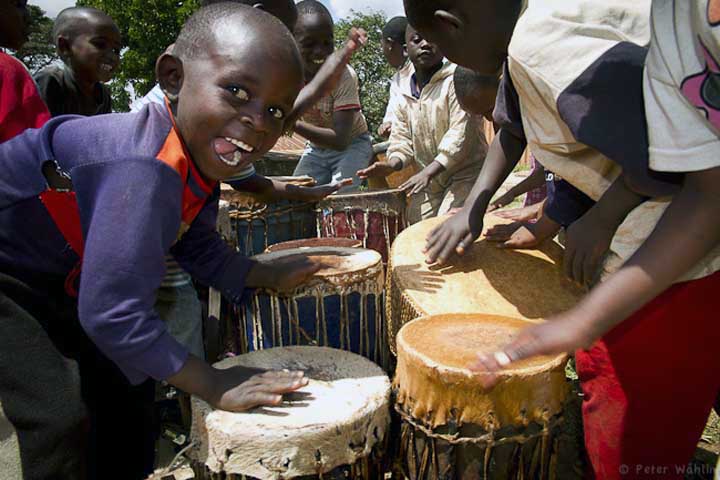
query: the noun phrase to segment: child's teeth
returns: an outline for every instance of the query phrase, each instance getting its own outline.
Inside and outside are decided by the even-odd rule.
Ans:
[[[229,137],[225,137],[226,140],[231,143],[243,150],[249,153],[253,152],[254,148],[251,146],[239,140]]]

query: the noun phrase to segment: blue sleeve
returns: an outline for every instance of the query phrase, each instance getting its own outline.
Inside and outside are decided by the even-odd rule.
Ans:
[[[566,228],[585,214],[595,203],[592,199],[569,183],[564,180],[553,180],[553,188],[549,189],[548,201],[544,213],[552,220]]]
[[[493,113],[493,118],[496,124],[501,128],[509,132],[519,139],[526,140],[522,119],[519,96],[515,88],[506,62],[503,68],[503,74],[498,89],[495,107]]]
[[[85,243],[78,301],[80,323],[100,350],[118,365],[132,383],[140,383],[148,377],[164,379],[177,373],[185,363],[188,353],[167,331],[165,325],[154,310],[156,294],[165,272],[164,256],[175,239],[179,226],[182,183],[177,173],[153,158],[135,158],[120,161],[100,162],[76,167],[70,171],[78,200]]]
[[[177,244],[172,247],[171,252],[183,268],[197,280],[204,284],[215,288],[231,301],[237,303],[241,302],[247,275],[255,262],[238,253],[226,243],[222,239],[216,230],[216,225],[220,190],[217,186],[213,193],[208,199],[188,230]]]

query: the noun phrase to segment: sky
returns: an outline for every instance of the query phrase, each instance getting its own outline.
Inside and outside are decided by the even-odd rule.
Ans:
[[[389,18],[398,15],[403,15],[403,7],[402,0],[320,0],[324,5],[328,6],[335,18],[342,18],[348,15],[351,9],[358,11],[364,11],[371,10],[380,11],[386,14]],[[54,18],[60,10],[67,7],[75,4],[75,0],[29,0],[29,3],[40,6],[46,12],[49,17]]]

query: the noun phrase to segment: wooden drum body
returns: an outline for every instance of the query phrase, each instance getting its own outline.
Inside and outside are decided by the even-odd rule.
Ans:
[[[373,480],[382,477],[380,461],[389,424],[389,380],[382,370],[371,362],[355,354],[322,347],[286,347],[254,352],[225,360],[215,366],[226,369],[238,365],[259,368],[304,370],[310,382],[307,387],[286,396],[283,404],[273,407],[263,407],[240,413],[215,410],[202,400],[192,398],[193,422],[191,435],[195,445],[191,453],[196,478],[208,480],[283,479],[344,479]]]
[[[379,251],[383,258],[383,262],[387,260],[390,247],[396,237],[406,226],[405,212],[406,202],[405,194],[398,190],[384,190],[346,194],[332,195],[319,202],[316,209],[317,217],[317,237],[336,237],[357,239],[363,241],[363,247]]]
[[[227,208],[227,215],[229,219],[229,232],[223,231],[223,236],[242,253],[248,256],[264,252],[268,246],[281,242],[311,237],[315,235],[314,207],[312,203],[284,200],[268,203],[264,203],[249,193],[239,192],[228,186],[221,191],[221,202],[226,201],[226,205],[221,206],[219,224],[223,223],[223,210]],[[277,177],[280,180],[299,185],[311,185],[315,182],[309,177]]]
[[[314,345],[334,347],[360,354],[383,366],[387,364],[389,356],[382,304],[384,281],[384,270],[380,256],[377,252],[368,249],[333,247],[311,247],[283,250],[256,256],[252,259],[262,262],[273,262],[300,255],[322,262],[327,266],[314,274],[308,281],[291,292],[279,292],[268,290],[257,290],[249,301],[239,308],[239,321],[235,351],[243,352],[288,345]]]
[[[557,438],[562,410],[568,391],[564,370],[567,356],[540,357],[520,362],[499,373],[499,381],[491,388],[484,388],[478,376],[467,368],[479,352],[492,352],[507,343],[527,322],[506,317],[465,314],[448,314],[420,318],[403,326],[397,338],[397,368],[394,383],[396,394],[396,408],[402,419],[399,462],[406,477],[412,480],[457,479],[521,479],[554,478],[557,460]]]
[[[420,222],[404,230],[394,242],[388,266],[388,298],[386,302],[386,312],[389,324],[390,345],[394,352],[394,337],[403,324],[421,316],[449,313],[477,313],[506,316],[536,322],[570,308],[579,300],[583,293],[581,289],[563,276],[559,267],[562,257],[562,248],[554,242],[546,242],[537,250],[517,250],[501,249],[481,236],[463,257],[454,256],[442,267],[427,265],[422,251],[429,233],[449,217],[439,217]],[[492,214],[484,216],[485,228],[508,222]]]

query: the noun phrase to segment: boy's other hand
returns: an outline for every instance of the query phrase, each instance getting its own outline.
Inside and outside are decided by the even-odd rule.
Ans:
[[[543,202],[525,207],[493,212],[495,216],[518,222],[526,222],[539,219],[542,213],[542,208]]]
[[[258,262],[249,272],[246,283],[250,287],[266,288],[281,292],[291,291],[303,283],[319,270],[327,266],[322,263],[315,261],[303,255],[295,255],[276,260],[271,263]]]
[[[350,50],[351,50],[351,54],[360,48],[367,44],[368,38],[367,33],[363,28],[352,27],[348,33],[348,38],[345,47]]]
[[[486,388],[491,387],[496,381],[498,372],[515,362],[538,355],[554,355],[589,347],[594,339],[589,333],[587,328],[583,328],[583,323],[580,319],[568,314],[562,314],[541,324],[525,328],[509,344],[494,352],[482,352],[478,354],[477,359],[467,367],[480,375],[481,381]]]
[[[534,248],[546,240],[556,235],[560,228],[560,225],[550,219],[544,215],[537,223],[531,223],[515,222],[505,225],[497,225],[489,229],[486,233],[487,241],[500,242],[498,246],[501,248],[518,249]]]
[[[515,198],[511,191],[509,191],[492,201],[491,202],[487,210],[488,213],[492,212],[509,204],[513,202]]]
[[[472,243],[479,237],[483,227],[483,220],[482,215],[474,215],[471,208],[463,208],[440,225],[432,230],[426,239],[426,244],[423,251],[426,255],[426,263],[430,264],[437,263],[443,265],[455,252],[459,255],[463,255],[467,249],[471,247]]]
[[[589,285],[594,281],[601,261],[608,250],[615,232],[614,228],[607,225],[594,216],[591,210],[567,228],[567,238],[563,263],[565,273],[569,278],[582,285]]]
[[[383,122],[378,128],[378,135],[385,138],[388,138],[391,132],[392,124],[393,123],[387,122]]]
[[[381,162],[376,162],[364,169],[358,170],[356,174],[361,179],[374,178],[381,177],[385,177],[391,174],[396,171],[396,168],[390,163],[386,161],[379,161]]]
[[[432,180],[432,176],[426,167],[425,168],[400,185],[398,188],[406,193],[407,197],[420,193],[426,189]]]
[[[259,406],[273,406],[281,403],[283,394],[295,391],[307,385],[308,380],[301,371],[265,371],[257,369],[242,367],[236,367],[223,370],[216,369],[216,392],[210,402],[214,408],[236,412],[244,411]]]

